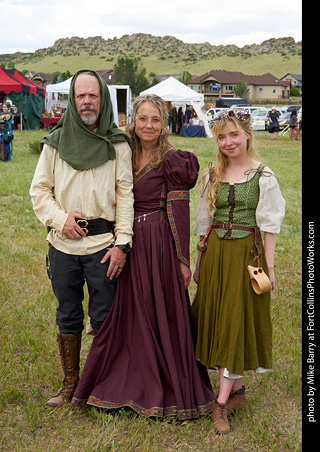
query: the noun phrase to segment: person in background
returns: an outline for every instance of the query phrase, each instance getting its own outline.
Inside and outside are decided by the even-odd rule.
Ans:
[[[302,108],[300,108],[298,112],[298,139],[301,138],[302,138]]]
[[[62,386],[46,405],[51,408],[60,407],[71,400],[79,379],[79,363],[82,333],[84,326],[83,300],[84,296],[83,287],[86,280],[89,294],[89,306],[88,310],[93,331],[96,334],[110,311],[118,277],[125,265],[127,254],[130,250],[132,239],[133,211],[133,183],[130,140],[127,134],[116,127],[108,88],[104,80],[94,71],[81,70],[74,75],[71,82],[69,101],[67,111],[57,125],[42,141],[42,150],[32,182],[30,192],[34,210],[39,220],[49,228],[47,239],[49,243],[49,272],[54,293],[58,301],[56,320],[59,331],[57,338],[64,377]]]
[[[271,139],[277,139],[277,135],[279,131],[279,118],[280,114],[279,113],[276,109],[276,107],[272,107],[272,109],[269,113],[268,115],[268,119],[269,123],[268,130],[271,135]]]
[[[13,118],[11,113],[9,109],[11,104],[4,102],[2,106],[2,112],[0,112],[0,159],[4,161],[11,161],[12,151],[12,142],[14,139],[14,135],[13,131],[11,127]]]
[[[297,126],[297,114],[296,110],[292,110],[289,120],[289,127],[290,129],[289,136],[291,140],[293,139],[298,140],[299,130]]]
[[[199,168],[196,156],[192,153],[175,149],[168,140],[167,113],[165,102],[155,95],[137,97],[133,105],[132,120],[128,130],[132,140],[134,181],[134,235],[129,261],[120,277],[111,311],[93,342],[72,403],[78,406],[89,405],[107,409],[129,407],[146,418],[155,417],[174,416],[181,420],[200,417],[213,411],[214,396],[206,368],[196,361],[194,351],[195,335],[190,303],[187,289],[191,278],[189,251],[190,230],[189,191],[196,183]]]
[[[258,295],[252,288],[247,266],[261,266],[269,276],[273,290],[275,286],[274,265],[274,256],[276,236],[280,231],[285,206],[276,177],[269,168],[260,162],[255,151],[254,138],[250,125],[250,114],[231,110],[220,114],[214,119],[213,132],[218,144],[216,164],[207,171],[204,177],[204,185],[196,216],[195,234],[203,240],[198,245],[199,252],[194,277],[197,284],[197,292],[192,306],[198,332],[196,350],[196,358],[210,369],[219,368],[219,391],[213,412],[214,428],[219,433],[229,432],[230,426],[227,416],[236,409],[245,408],[245,387],[242,382],[245,370],[253,370],[260,373],[265,372],[272,367],[272,330],[270,306],[270,291]],[[264,231],[264,246],[261,240],[260,230]]]

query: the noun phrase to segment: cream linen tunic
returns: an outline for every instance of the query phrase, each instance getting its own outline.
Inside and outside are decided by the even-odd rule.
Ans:
[[[47,239],[55,248],[65,253],[75,255],[85,255],[97,252],[112,244],[121,244],[132,243],[133,205],[134,200],[132,191],[133,185],[131,150],[127,143],[118,143],[113,145],[116,151],[116,158],[95,168],[81,171],[73,169],[70,165],[60,158],[57,150],[46,144],[44,145],[35,171],[30,190],[30,194],[36,216],[43,224],[52,228],[48,234]],[[62,233],[63,228],[69,213],[78,211],[86,219],[102,218],[115,223],[115,237],[110,233],[87,237],[76,240],[67,239]]]

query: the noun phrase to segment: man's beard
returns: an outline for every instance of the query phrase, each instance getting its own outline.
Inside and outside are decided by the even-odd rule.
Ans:
[[[96,109],[94,107],[90,106],[85,106],[80,109],[79,114],[80,118],[85,125],[90,126],[94,124],[98,121],[99,115],[97,114],[93,116],[83,116],[82,117],[81,112],[86,111],[93,111],[96,113],[97,113]]]

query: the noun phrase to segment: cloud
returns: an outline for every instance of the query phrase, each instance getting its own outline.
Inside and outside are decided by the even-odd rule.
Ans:
[[[149,0],[125,0],[110,3],[103,0],[41,0],[0,0],[2,35],[0,42],[0,53],[11,53],[13,48],[23,51],[26,42],[31,51],[52,46],[57,39],[77,36],[82,37],[101,36],[105,39],[119,37],[125,34],[148,33],[158,36],[170,35],[187,42],[208,42],[214,45],[234,44],[241,47],[247,44],[260,43],[265,39],[292,36],[296,41],[301,40],[301,28],[302,4],[301,0],[282,0],[278,6],[256,0],[247,0],[243,2],[236,0],[230,0],[223,2],[216,0],[202,0],[200,4],[190,0],[163,0],[155,4]]]

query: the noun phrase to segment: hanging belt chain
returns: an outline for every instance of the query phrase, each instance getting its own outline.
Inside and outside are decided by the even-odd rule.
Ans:
[[[145,221],[147,216],[149,216],[153,214],[161,211],[160,208],[159,210],[145,214],[135,217],[134,220],[138,220],[139,223],[143,217],[143,221]]]

